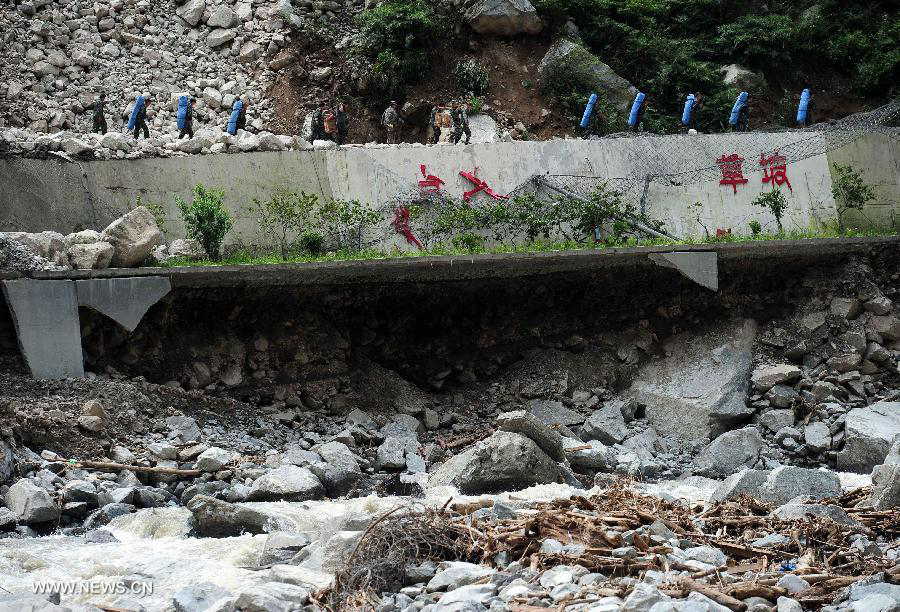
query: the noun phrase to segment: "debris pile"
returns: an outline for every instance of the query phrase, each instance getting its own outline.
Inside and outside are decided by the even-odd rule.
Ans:
[[[682,610],[677,600],[685,598],[707,610],[731,609],[740,612],[753,608],[814,609],[833,602],[881,597],[884,590],[899,591],[900,569],[896,539],[900,533],[900,511],[876,511],[868,505],[868,490],[861,489],[824,502],[847,519],[839,522],[823,516],[780,518],[772,507],[746,496],[734,501],[690,506],[637,493],[629,481],[617,480],[604,490],[592,490],[592,494],[515,509],[490,499],[455,503],[436,511],[400,506],[378,518],[359,539],[331,589],[319,594],[319,602],[337,611],[345,601],[354,608],[403,609],[410,605],[431,610],[450,610],[450,603],[470,603],[468,610],[494,609],[529,610],[557,606],[557,610],[649,610],[656,602],[668,602],[666,610]]]

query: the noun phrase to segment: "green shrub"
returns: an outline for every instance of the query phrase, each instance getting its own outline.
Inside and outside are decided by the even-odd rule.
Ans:
[[[370,229],[382,222],[382,216],[368,205],[356,200],[345,200],[331,199],[322,206],[319,212],[323,227],[327,235],[339,250],[354,252],[361,250],[364,237]]]
[[[320,256],[323,252],[324,240],[324,236],[320,233],[313,231],[306,231],[299,236],[298,243],[300,249],[304,252],[312,256]]]
[[[254,199],[250,209],[251,214],[255,215],[262,231],[268,235],[268,242],[278,243],[282,259],[287,259],[294,236],[303,232],[308,226],[314,222],[318,201],[318,197],[314,194],[308,194],[302,191],[298,194],[283,187],[279,187],[274,190],[270,199],[264,202]]]
[[[360,30],[358,52],[372,62],[372,69],[381,88],[392,92],[407,82],[415,82],[428,71],[428,50],[440,31],[433,10],[424,0],[389,0],[374,8],[363,11],[356,18]]]
[[[468,102],[468,115],[477,115],[481,113],[484,101],[484,98],[477,96],[472,96]]]
[[[487,93],[490,83],[490,79],[488,70],[479,61],[472,59],[458,61],[453,72],[453,76],[457,86],[463,90],[476,95],[481,95]]]
[[[758,236],[761,232],[762,228],[760,222],[754,219],[750,220],[748,224],[750,229],[753,236]]]
[[[486,242],[485,238],[471,232],[467,232],[456,236],[452,239],[452,243],[456,248],[465,250],[469,252],[475,252],[483,250]]]
[[[780,189],[773,189],[775,190],[760,193],[751,203],[751,205],[760,206],[769,209],[775,218],[778,228],[779,235],[784,233],[782,222],[783,213],[786,209],[788,204],[786,199]]]
[[[189,204],[178,196],[174,198],[181,212],[187,236],[200,242],[212,261],[217,261],[221,260],[221,248],[225,235],[232,229],[233,221],[223,203],[224,190],[216,188],[206,188],[201,184],[197,184],[194,189],[194,198]]]
[[[849,210],[861,211],[868,202],[875,199],[875,192],[872,186],[864,182],[861,175],[850,165],[841,165],[833,163],[834,174],[831,192],[835,200],[836,205],[838,228],[841,233],[845,232],[844,217],[845,213]]]
[[[606,183],[601,183],[587,199],[569,201],[570,211],[569,215],[573,227],[580,232],[582,236],[589,236],[596,241],[597,232],[602,228],[608,229],[608,233],[604,243],[611,245],[617,245],[622,244],[626,235],[634,230],[634,225],[628,221],[634,217],[635,211],[633,205],[623,203],[619,192],[609,188]]]

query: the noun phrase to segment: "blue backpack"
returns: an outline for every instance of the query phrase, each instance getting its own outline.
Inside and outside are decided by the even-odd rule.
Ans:
[[[802,91],[797,113],[797,121],[799,124],[803,124],[807,121],[808,113],[808,109],[811,97],[811,91],[807,88]]]
[[[685,103],[681,121],[683,125],[688,126],[691,121],[693,110],[696,100],[694,94],[688,94]]]
[[[145,104],[145,100],[143,95],[136,96],[137,97],[128,122],[127,126],[128,130],[132,130],[135,128],[138,114],[140,110],[144,108]]]
[[[738,96],[733,107],[729,120],[729,125],[736,126],[738,122],[738,118],[741,110],[746,104],[749,96],[749,92],[743,91]]]
[[[632,105],[628,120],[628,125],[633,128],[637,123],[639,115],[639,111],[643,102],[646,97],[645,93],[639,92],[636,96]]]
[[[591,114],[597,101],[598,97],[596,93],[592,93],[586,105],[580,124],[580,128],[585,128],[588,126]]]
[[[243,108],[243,104],[242,100],[236,100],[233,105],[231,115],[227,125],[227,132],[232,135],[236,134],[237,127],[237,123],[240,113]]]
[[[189,104],[189,98],[185,95],[181,95],[178,100],[177,123],[177,127],[182,130],[185,129],[187,112]]]

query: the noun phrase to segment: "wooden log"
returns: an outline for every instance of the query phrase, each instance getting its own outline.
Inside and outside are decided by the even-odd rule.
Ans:
[[[142,466],[132,465],[110,462],[105,462],[84,460],[66,464],[76,467],[109,471],[116,471],[127,470],[137,472],[180,476],[187,477],[197,477],[204,473],[200,470]]]
[[[730,609],[736,612],[745,612],[747,609],[747,604],[708,585],[698,582],[686,577],[679,579],[680,584],[685,590],[697,592]]]

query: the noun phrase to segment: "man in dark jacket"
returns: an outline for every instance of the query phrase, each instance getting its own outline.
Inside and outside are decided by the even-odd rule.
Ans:
[[[185,136],[192,139],[194,135],[192,124],[194,107],[196,102],[196,99],[192,97],[189,101],[186,111],[184,125],[180,132],[178,139],[180,139]]]
[[[453,137],[453,143],[457,145],[464,133],[466,137],[465,143],[467,146],[470,142],[471,134],[466,107],[458,102],[454,102],[451,112],[451,117],[453,121],[454,128]]]
[[[146,121],[147,108],[148,108],[151,102],[149,98],[147,98],[142,108],[138,112],[135,123],[134,132],[134,138],[138,140],[140,131],[143,130],[144,136],[145,138],[149,139],[149,130]]]
[[[345,143],[349,126],[349,119],[343,103],[339,103],[336,111],[337,133],[337,144],[341,145]]]
[[[98,99],[93,105],[93,132],[98,132],[104,135],[107,131],[107,123],[105,117],[105,109],[106,99],[105,92],[101,92]]]
[[[242,101],[242,105],[236,122],[236,130],[240,130],[245,129],[246,121],[246,114],[248,102],[238,98],[238,99]]]
[[[324,125],[324,116],[326,105],[325,100],[319,100],[318,108],[313,112],[311,130],[311,136],[312,140],[322,140],[326,139]]]

